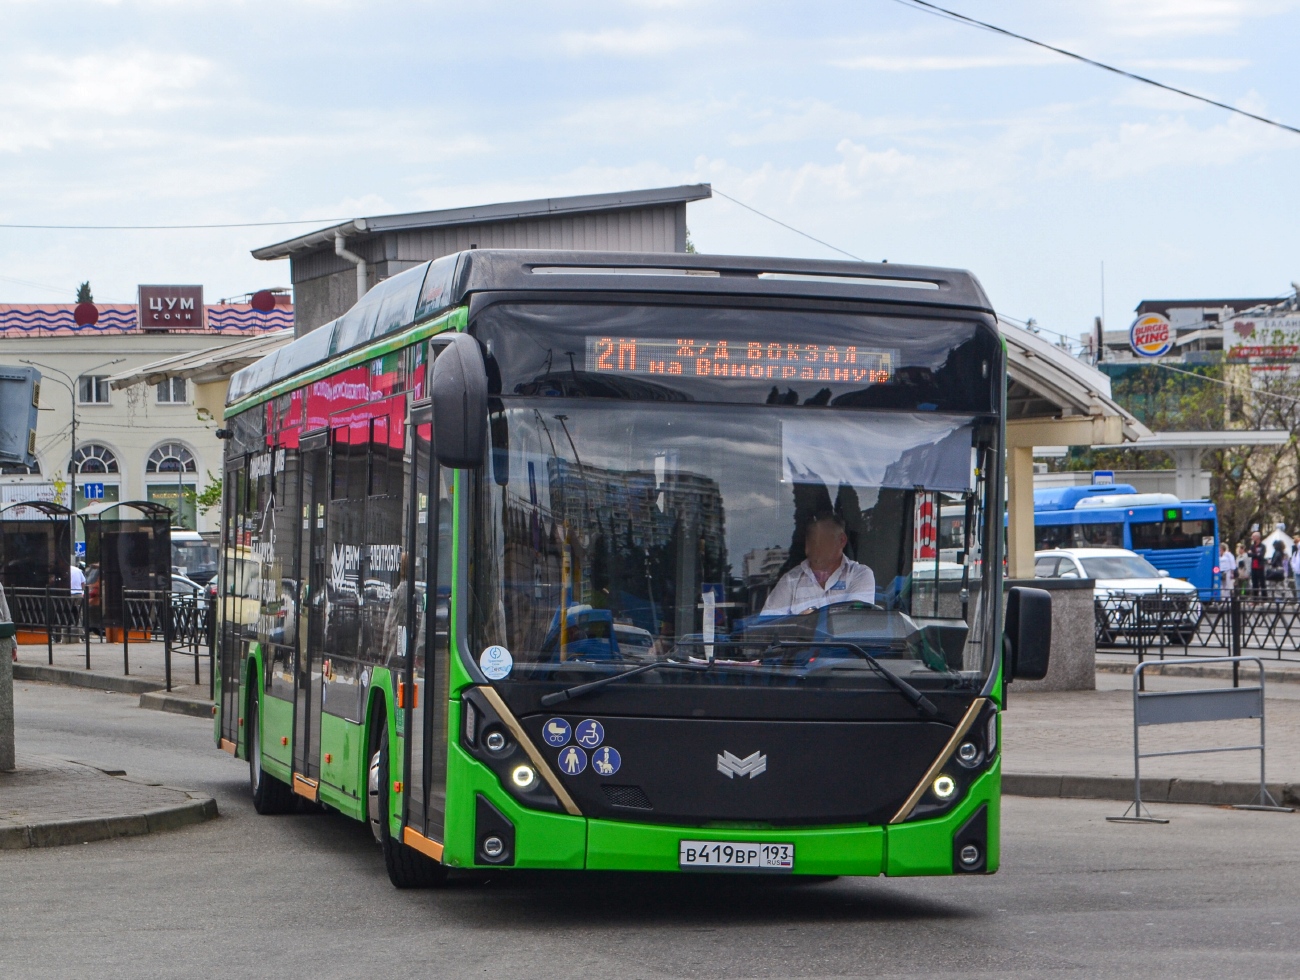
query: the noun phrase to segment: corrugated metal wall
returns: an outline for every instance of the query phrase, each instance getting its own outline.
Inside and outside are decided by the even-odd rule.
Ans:
[[[686,229],[686,204],[677,203],[654,207],[424,229],[376,233],[364,238],[349,239],[347,247],[367,259],[370,285],[426,261],[469,248],[560,249],[672,253],[685,251]],[[291,278],[294,285],[295,330],[299,336],[342,314],[356,302],[355,266],[336,255],[329,246],[291,257]]]

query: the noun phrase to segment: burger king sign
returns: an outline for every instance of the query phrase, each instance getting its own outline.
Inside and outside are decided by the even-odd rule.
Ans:
[[[1169,321],[1162,315],[1153,313],[1141,316],[1130,327],[1130,346],[1137,355],[1144,357],[1157,357],[1165,354],[1172,348],[1172,332]]]

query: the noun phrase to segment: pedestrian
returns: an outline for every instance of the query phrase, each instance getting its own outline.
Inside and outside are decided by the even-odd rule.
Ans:
[[[1284,542],[1274,539],[1272,552],[1268,560],[1265,576],[1269,592],[1273,594],[1280,594],[1286,589],[1287,559]]]
[[[1261,596],[1266,593],[1266,573],[1268,562],[1267,550],[1263,544],[1260,532],[1256,530],[1251,533],[1251,544],[1247,551],[1250,572],[1251,590],[1254,595]]]
[[[1249,580],[1249,562],[1244,543],[1239,541],[1236,546],[1235,556],[1236,560],[1236,584],[1239,592],[1244,592],[1246,588],[1246,584]]]
[[[1290,557],[1289,562],[1289,569],[1291,576],[1291,581],[1292,589],[1296,597],[1300,599],[1300,540],[1297,540]]]
[[[1227,541],[1221,543],[1221,549],[1218,561],[1220,573],[1220,596],[1225,599],[1231,596],[1236,575],[1236,560]],[[1296,551],[1300,551],[1299,546]]]

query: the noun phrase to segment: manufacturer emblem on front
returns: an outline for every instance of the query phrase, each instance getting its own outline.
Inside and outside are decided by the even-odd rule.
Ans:
[[[754,778],[766,771],[767,765],[767,757],[760,752],[756,751],[743,759],[727,751],[723,751],[717,758],[717,769],[731,780],[735,776]]]

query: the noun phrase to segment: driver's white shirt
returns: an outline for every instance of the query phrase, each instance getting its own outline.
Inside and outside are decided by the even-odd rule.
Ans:
[[[826,579],[825,586],[819,583],[807,560],[789,571],[781,578],[768,597],[762,611],[763,615],[780,615],[797,614],[829,604],[848,601],[876,602],[874,573],[869,567],[842,556],[840,566]]]

